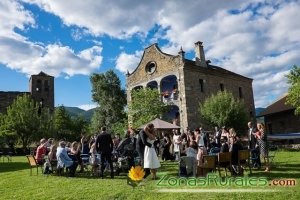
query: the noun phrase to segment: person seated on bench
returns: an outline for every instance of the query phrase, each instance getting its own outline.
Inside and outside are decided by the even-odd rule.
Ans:
[[[221,153],[228,152],[229,152],[228,138],[226,136],[222,136],[220,140],[221,142],[221,146],[220,151]]]
[[[67,151],[65,147],[66,147],[66,142],[64,141],[60,141],[59,144],[59,148],[58,146],[56,155],[57,159],[57,168],[62,168],[67,167],[65,168],[69,169],[69,176],[75,176],[75,172],[78,165],[78,162],[72,160],[68,155]]]

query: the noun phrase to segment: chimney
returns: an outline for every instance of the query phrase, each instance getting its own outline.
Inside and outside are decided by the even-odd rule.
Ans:
[[[178,54],[180,57],[181,62],[184,63],[185,57],[185,53],[182,48],[181,46],[180,52],[179,50]]]
[[[200,66],[207,67],[206,61],[205,60],[205,56],[203,48],[202,42],[199,41],[195,43],[195,62],[197,66]]]

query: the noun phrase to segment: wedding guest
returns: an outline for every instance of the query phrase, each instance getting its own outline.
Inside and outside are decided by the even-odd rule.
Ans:
[[[149,168],[151,172],[152,176],[152,180],[156,180],[157,179],[157,175],[156,174],[157,170],[160,166],[160,162],[159,161],[154,147],[153,144],[155,140],[155,132],[154,125],[152,124],[148,124],[146,127],[145,131],[147,143],[152,145],[147,145],[145,146],[144,155],[144,168]]]
[[[255,133],[257,139],[260,151],[260,155],[264,160],[266,166],[265,171],[265,172],[269,172],[270,170],[269,160],[268,155],[268,149],[267,138],[267,134],[265,133],[265,129],[263,124],[262,123],[258,123],[257,126],[257,130],[256,135]]]
[[[73,142],[71,145],[70,152],[71,156],[72,154],[80,166],[80,172],[83,172],[84,168],[84,167],[81,157],[81,150],[80,152],[81,146],[77,143],[79,142]]]
[[[45,160],[44,159],[45,154],[46,156],[48,142],[47,141],[45,138],[43,138],[40,140],[40,144],[37,149],[35,157],[36,161],[39,165],[42,165],[43,164]]]
[[[63,168],[65,167],[69,169],[69,176],[73,177],[74,175],[75,177],[75,172],[78,165],[77,161],[73,161],[68,155],[66,148],[66,142],[64,141],[60,141],[58,146],[56,155],[57,159],[57,168]]]
[[[173,139],[173,143],[174,147],[173,145],[174,150],[172,151],[174,151],[175,159],[177,162],[180,158],[181,143],[182,143],[180,136],[180,134],[177,129],[176,131],[175,129]]]
[[[109,164],[111,172],[111,178],[114,178],[113,164],[112,161],[111,156],[112,158],[112,153],[114,146],[112,139],[110,134],[106,132],[106,127],[102,127],[101,129],[101,133],[97,136],[96,141],[96,148],[98,153],[100,153],[101,157],[101,173],[100,175],[103,179],[104,177],[105,162],[106,160]]]

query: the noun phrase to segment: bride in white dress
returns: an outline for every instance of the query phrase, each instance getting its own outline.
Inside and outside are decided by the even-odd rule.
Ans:
[[[154,180],[157,179],[156,174],[156,169],[160,167],[160,163],[159,161],[154,147],[153,144],[155,140],[154,129],[154,125],[152,124],[150,124],[147,126],[148,128],[147,132],[145,129],[145,132],[147,136],[147,142],[151,144],[152,145],[151,147],[145,146],[144,157],[144,168],[149,168],[151,172],[153,181]]]

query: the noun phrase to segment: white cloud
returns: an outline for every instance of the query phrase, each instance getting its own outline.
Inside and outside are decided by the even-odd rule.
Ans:
[[[1,21],[0,26],[0,37],[3,36],[9,37],[20,38],[20,36],[14,32],[15,27],[16,28],[21,30],[25,30],[27,25],[28,26],[34,26],[35,24],[34,17],[33,19],[32,13],[24,9],[24,7],[18,3],[12,0],[3,0],[5,1],[0,1],[0,17]]]
[[[167,29],[165,34],[160,33],[154,36],[153,41],[160,37],[169,41],[166,45],[160,48],[165,52],[176,55],[182,45],[185,52],[193,51],[194,46],[194,42],[200,40],[204,42],[204,49],[206,53],[206,59],[211,59],[213,63],[232,71],[254,79],[253,85],[254,89],[256,106],[265,107],[276,98],[286,92],[288,87],[284,74],[286,74],[293,64],[300,64],[300,20],[294,20],[300,18],[300,6],[299,1],[261,1],[252,1],[250,5],[247,1],[237,3],[232,1],[230,4],[224,5],[227,1],[210,1],[205,4],[206,1],[198,1],[192,3],[169,1],[160,9],[156,23]],[[132,55],[121,54],[120,57],[130,60],[134,59],[137,63],[137,58]],[[126,71],[126,67],[131,65],[123,65],[122,71]],[[227,10],[235,9],[234,15]],[[267,76],[260,76],[264,74]]]
[[[0,16],[3,21],[1,19],[0,28],[0,63],[7,65],[9,68],[28,74],[35,74],[42,71],[54,76],[64,75],[68,77],[78,74],[88,75],[100,66],[102,59],[101,53],[102,51],[102,47],[98,45],[85,49],[79,52],[74,52],[70,47],[59,44],[51,44],[44,46],[43,44],[32,42],[15,32],[15,28],[23,30],[28,26],[34,26],[35,22],[31,12],[25,11],[23,7],[15,1],[6,0],[0,2]]]
[[[171,49],[174,53],[179,50],[179,46],[183,45],[185,51],[192,51],[194,47],[194,41],[203,40],[206,54],[206,59],[211,59],[213,63],[232,71],[249,77],[254,79],[253,85],[254,89],[256,106],[265,107],[276,98],[286,92],[288,88],[284,74],[286,74],[293,64],[300,64],[300,21],[295,19],[300,18],[299,10],[300,6],[299,2],[271,2],[265,3],[252,3],[252,7],[259,7],[258,14],[244,6],[239,8],[239,12],[232,14],[225,9],[221,9],[214,15],[193,25],[186,27],[186,29],[169,29],[165,37],[170,43],[166,45],[166,49]],[[168,22],[170,27],[174,27],[175,21],[170,18]],[[192,17],[191,13],[186,13],[187,16]],[[258,76],[261,74],[268,74],[265,76]]]
[[[86,111],[90,110],[91,109],[95,108],[99,105],[95,104],[86,104],[77,106],[75,106]]]
[[[130,74],[133,70],[135,70],[138,64],[139,63],[143,52],[139,51],[138,51],[134,53],[136,54],[127,54],[124,52],[121,53],[116,60],[116,69],[124,73],[127,73],[128,70]]]
[[[99,36],[106,34],[118,38],[125,38],[130,36],[139,32],[145,33],[154,25],[157,13],[163,3],[162,1],[158,0],[147,1],[133,0],[119,0],[114,1],[96,0],[98,1],[90,0],[80,1],[66,0],[62,1],[58,0],[47,1],[49,0],[24,0],[24,2],[36,4],[43,9],[60,17],[66,25],[75,25],[79,27],[87,28],[91,34]]]
[[[196,1],[192,0],[182,1],[160,1],[118,0],[114,1],[94,0],[79,1],[67,0],[22,0],[26,2],[35,4],[46,11],[52,13],[61,18],[66,26],[75,26],[73,34],[74,39],[80,39],[81,33],[100,36],[105,34],[112,37],[124,39],[133,36],[139,36],[144,40],[150,29],[157,25],[159,31],[148,41],[155,42],[161,39],[169,42],[160,48],[168,53],[177,54],[181,46],[185,52],[193,51],[194,43],[199,40],[203,41],[207,59],[211,59],[213,63],[232,71],[253,78],[256,106],[265,106],[274,98],[284,92],[287,88],[283,74],[293,65],[300,63],[300,20],[300,6],[299,1],[281,1],[264,0],[246,1],[236,0],[228,1],[224,0],[214,1],[206,0]],[[25,31],[27,27],[36,25],[32,14],[14,1],[0,1],[0,17],[5,22],[0,24],[0,53],[5,53],[0,55],[1,62],[13,68],[24,72],[47,68],[55,74],[65,73],[70,76],[76,73],[86,74],[97,68],[102,63],[102,45],[96,45],[80,52],[74,52],[71,48],[56,44],[44,46],[30,41],[14,32],[14,27]],[[141,58],[141,52],[130,54],[125,53],[126,49],[116,58],[116,68],[124,73],[134,70]]]

